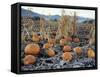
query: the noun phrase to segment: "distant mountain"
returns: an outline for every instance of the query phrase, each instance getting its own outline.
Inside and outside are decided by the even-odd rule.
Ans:
[[[88,20],[81,22],[84,23],[88,23],[95,24],[95,20],[91,19],[92,20]]]
[[[58,15],[52,15],[50,16],[41,14],[31,11],[25,9],[21,9],[21,16],[27,16],[29,13],[31,16],[32,17],[38,17],[42,16],[47,20],[49,19],[53,20],[57,20],[61,17]],[[78,23],[82,23],[88,20],[94,20],[92,19],[83,17],[77,16],[78,22]]]
[[[32,17],[36,17],[39,16],[40,18],[41,15],[35,12],[30,11],[25,9],[21,9],[21,16],[27,16],[29,13]]]
[[[80,23],[84,23],[84,22],[93,20],[94,22],[94,19],[82,17],[80,16],[76,17],[78,18],[78,22]]]
[[[80,23],[81,23],[87,20],[88,19],[83,17],[77,16],[77,18],[79,22]]]
[[[61,17],[58,15],[53,15],[51,16],[39,14],[35,12],[30,11],[25,9],[21,9],[21,16],[27,16],[29,13],[31,16],[32,17],[38,17],[42,16],[46,19],[50,18],[52,20],[59,19]]]
[[[49,19],[55,20],[60,18],[60,16],[58,15],[53,15],[49,17],[51,18]]]

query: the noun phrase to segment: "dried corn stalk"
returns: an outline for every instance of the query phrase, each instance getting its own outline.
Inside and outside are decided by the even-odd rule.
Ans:
[[[95,44],[95,25],[91,25],[90,36],[89,43],[90,45]]]
[[[40,33],[42,37],[45,37],[46,35],[45,27],[46,23],[42,15],[40,18]]]
[[[70,24],[69,19],[69,17],[65,14],[65,10],[62,10],[62,14],[61,18],[58,22],[58,28],[57,35],[59,35],[55,37],[58,38],[59,38],[63,36],[69,36],[68,31],[69,33],[69,27],[70,29],[69,25],[70,27],[69,22]]]
[[[76,23],[77,21],[76,12],[74,12],[73,21],[72,19],[72,24],[71,35],[76,35],[77,33],[77,28]]]
[[[50,36],[51,30],[51,23],[50,16],[52,15],[49,14],[48,26],[47,31],[48,38],[52,37]]]
[[[31,13],[32,13],[30,8],[29,10],[28,8],[27,17],[22,18],[22,22],[21,22],[24,28],[23,28],[25,32],[26,30],[26,35],[27,33],[29,40],[31,38],[30,33],[31,35],[30,31],[32,31],[32,28],[34,24],[34,21],[32,20]]]

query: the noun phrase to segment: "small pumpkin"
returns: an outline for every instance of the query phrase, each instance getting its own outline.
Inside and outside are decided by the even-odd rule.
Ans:
[[[42,46],[44,47],[42,48],[47,49],[53,46],[52,44],[48,43],[47,43]]]
[[[43,36],[40,35],[39,38],[41,40],[43,40]]]
[[[73,38],[65,36],[64,39],[65,37],[66,41],[70,41],[71,43],[72,39]]]
[[[80,41],[80,39],[79,38],[75,38],[72,40],[76,43],[79,43]]]
[[[48,41],[48,43],[53,44],[55,44],[55,39],[49,38]]]
[[[60,41],[60,45],[63,46],[66,44],[66,40],[65,39],[61,39]]]
[[[95,51],[93,49],[89,48],[87,52],[88,59],[89,58],[95,58]]]
[[[25,54],[32,55],[38,55],[40,52],[40,48],[38,44],[32,44],[34,43],[26,45],[25,49],[23,50],[25,50]]]
[[[71,52],[66,52],[62,54],[62,58],[65,62],[66,61],[70,62],[72,59],[73,58]]]
[[[26,55],[24,59],[23,58],[23,62],[25,65],[30,64],[35,64],[36,60],[36,58],[32,55]]]
[[[47,39],[45,40],[49,39],[49,35],[47,33],[43,36],[45,38],[43,39]]]
[[[40,36],[36,35],[38,34],[33,34],[32,39],[34,42],[39,42],[40,40]]]
[[[78,55],[82,54],[82,48],[80,47],[76,47],[73,49],[75,53],[76,52]]]
[[[63,51],[66,52],[70,52],[72,50],[71,46],[70,46],[67,45],[63,47]]]
[[[53,49],[49,49],[47,52],[47,54],[50,58],[51,57],[55,56],[55,51]]]

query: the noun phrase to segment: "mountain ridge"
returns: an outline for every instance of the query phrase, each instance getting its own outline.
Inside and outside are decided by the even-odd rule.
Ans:
[[[32,17],[39,17],[43,16],[44,18],[48,20],[49,19],[53,20],[57,20],[62,16],[56,15],[49,15],[51,16],[47,15],[41,14],[31,11],[21,8],[21,16],[27,16],[28,14],[28,12],[31,16]],[[95,19],[82,17],[81,16],[77,16],[79,24],[80,23],[81,23],[88,20],[93,20]]]

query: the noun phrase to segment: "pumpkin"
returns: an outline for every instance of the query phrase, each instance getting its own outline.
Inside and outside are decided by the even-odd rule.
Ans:
[[[52,44],[48,43],[47,43],[42,46],[44,47],[42,48],[47,49],[53,46]]]
[[[70,37],[64,36],[66,37],[64,37],[66,41],[72,41],[72,38]]]
[[[38,55],[40,52],[40,48],[38,44],[28,44],[27,46],[26,44],[25,50],[25,54],[32,55]]]
[[[87,56],[90,58],[95,58],[95,54],[94,49],[93,51],[90,47],[87,52]]]
[[[79,38],[75,38],[73,40],[75,43],[79,43],[80,42]]]
[[[51,57],[55,56],[55,51],[53,49],[49,49],[47,52],[47,54],[50,58]]]
[[[55,44],[55,39],[49,38],[48,41],[48,43],[53,44]]]
[[[76,52],[78,55],[82,54],[82,48],[80,47],[76,47],[73,49],[75,53]]]
[[[42,40],[43,40],[43,36],[39,36],[39,39]]]
[[[44,40],[45,38],[47,40],[49,37],[50,36],[46,33],[44,36]]]
[[[60,45],[63,46],[65,45],[66,41],[65,39],[61,39],[60,41]]]
[[[66,61],[70,62],[72,60],[72,56],[71,52],[66,52],[62,54],[62,58],[65,62]]]
[[[66,45],[66,46],[63,47],[63,51],[66,52],[68,52],[72,50],[71,46]]]
[[[36,60],[36,58],[32,55],[26,55],[24,59],[23,58],[23,62],[25,65],[30,64],[35,64]]]
[[[36,35],[38,34],[33,34],[32,39],[34,42],[39,42],[40,40],[40,36]]]

